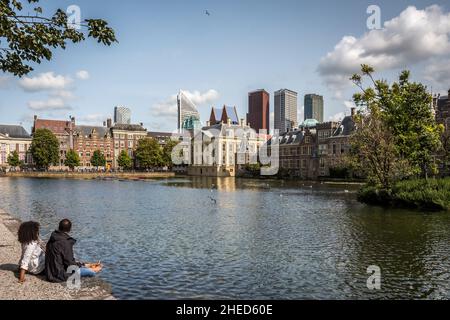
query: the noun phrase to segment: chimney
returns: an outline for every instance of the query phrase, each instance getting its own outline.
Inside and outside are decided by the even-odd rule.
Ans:
[[[210,125],[210,121],[206,121],[206,126],[209,127]]]
[[[240,126],[243,127],[245,126],[245,120],[244,119],[240,119]]]
[[[112,126],[112,120],[113,119],[109,118],[107,120],[107,128],[111,128]]]
[[[353,118],[356,114],[356,108],[352,107],[354,108],[351,108],[351,115]]]
[[[34,120],[35,122],[38,118],[38,116],[36,115],[34,115]]]

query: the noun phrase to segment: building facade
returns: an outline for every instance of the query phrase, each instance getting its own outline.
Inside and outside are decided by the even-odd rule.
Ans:
[[[19,160],[22,161],[26,165],[32,165],[32,158],[30,153],[28,152],[32,141],[30,134],[21,126],[11,125],[0,125],[0,167],[8,167],[8,158],[15,150],[19,156]]]
[[[307,94],[304,98],[304,118],[305,120],[310,119],[314,119],[318,121],[319,123],[323,123],[324,119],[324,103],[323,96],[322,96],[315,94]]]
[[[95,151],[100,150],[105,157],[106,161],[105,169],[112,169],[114,162],[114,145],[110,128],[106,126],[76,126],[75,129],[74,143],[75,151],[79,154],[80,160],[80,169],[87,169],[92,168],[91,159]]]
[[[318,175],[317,138],[316,130],[313,128],[305,128],[305,129],[286,132],[279,137],[279,143],[280,167],[283,171],[283,173],[293,177],[298,177],[302,179],[316,179]]]
[[[65,168],[64,162],[65,162],[67,152],[72,149],[74,149],[74,141],[75,127],[76,125],[74,116],[69,121],[57,120],[50,120],[40,119],[36,116],[34,116],[34,124],[32,130],[32,135],[39,129],[47,129],[51,131],[57,138],[59,142],[60,163],[55,167],[59,167],[60,169]]]
[[[318,170],[319,176],[324,177],[329,176],[330,172],[329,171],[329,160],[328,156],[329,150],[329,143],[330,139],[339,127],[339,123],[335,122],[329,122],[325,123],[320,123],[316,125],[317,133],[317,151],[319,159]]]
[[[114,122],[117,124],[130,124],[131,122],[131,111],[129,108],[121,106],[116,106],[114,109]]]
[[[194,176],[221,177],[235,177],[241,167],[253,163],[257,162],[259,150],[266,140],[260,136],[252,129],[243,122],[239,125],[231,124],[229,120],[228,123],[221,123],[206,127],[196,133],[191,144],[191,163],[188,168],[188,174]]]
[[[117,162],[121,152],[125,150],[130,157],[135,161],[135,151],[137,147],[139,140],[143,139],[147,137],[147,131],[142,124],[115,124],[111,129],[113,140],[114,145],[113,160],[113,167],[118,169],[118,162]]]
[[[279,130],[280,134],[290,131],[298,127],[297,106],[297,98],[298,94],[291,90],[285,89],[281,89],[283,90],[276,91],[274,95],[274,129]]]
[[[268,133],[270,129],[270,94],[263,89],[248,93],[249,100],[248,103],[247,124],[258,133],[262,130],[264,130]]]
[[[351,116],[347,116],[339,123],[331,136],[323,142],[328,145],[325,153],[321,154],[319,162],[320,163],[319,172],[324,174],[322,176],[330,176],[330,169],[346,168],[346,158],[350,151],[351,147],[351,138],[356,129],[354,119],[354,108]]]

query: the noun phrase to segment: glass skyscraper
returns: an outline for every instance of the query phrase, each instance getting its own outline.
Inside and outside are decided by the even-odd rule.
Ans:
[[[319,123],[323,123],[324,119],[324,103],[323,96],[318,95],[314,94],[307,94],[306,96],[305,94],[304,105],[304,120],[314,119],[318,121]]]
[[[179,131],[189,130],[193,130],[201,126],[200,121],[200,115],[194,103],[182,92],[181,90],[177,96],[178,118],[178,123],[177,127]]]

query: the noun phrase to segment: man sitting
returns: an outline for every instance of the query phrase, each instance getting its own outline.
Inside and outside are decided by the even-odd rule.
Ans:
[[[73,252],[73,247],[77,241],[69,235],[72,227],[71,220],[65,219],[59,223],[59,229],[53,232],[46,246],[45,261],[45,273],[48,281],[53,282],[66,282],[70,275],[66,272],[70,266],[76,266],[80,268],[80,273],[81,277],[92,277],[103,269],[101,263],[90,264],[86,264],[75,260]]]

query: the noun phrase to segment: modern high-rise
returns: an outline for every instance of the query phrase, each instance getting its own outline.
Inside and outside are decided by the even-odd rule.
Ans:
[[[318,121],[319,123],[323,123],[324,119],[324,103],[323,96],[322,96],[315,94],[306,94],[304,100],[304,119],[306,120],[310,119],[314,119]]]
[[[116,106],[114,110],[114,122],[117,124],[131,124],[131,110],[128,108],[121,106]]]
[[[269,133],[270,125],[270,94],[262,89],[248,93],[249,99],[248,105],[247,122],[251,128],[258,132],[261,130],[267,130]]]
[[[177,127],[179,131],[186,130],[192,130],[200,126],[200,114],[197,109],[195,105],[186,95],[182,90],[177,96],[178,121]]]
[[[298,126],[297,111],[297,99],[298,93],[291,90],[285,89],[281,89],[283,90],[276,91],[274,101],[275,101],[274,112],[274,129],[279,130],[279,134],[287,132],[292,130]]]

